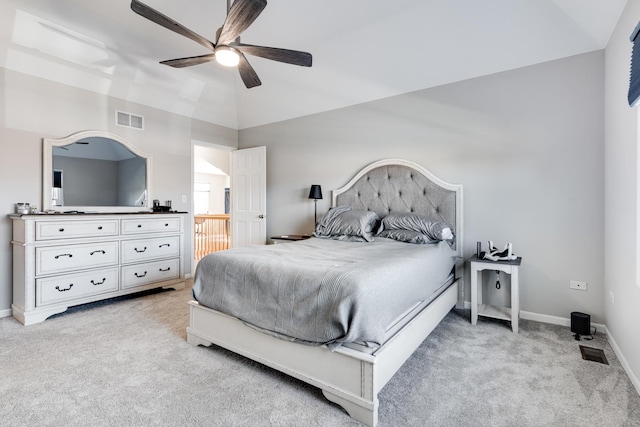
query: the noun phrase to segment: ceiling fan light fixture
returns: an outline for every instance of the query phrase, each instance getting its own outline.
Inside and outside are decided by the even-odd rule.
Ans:
[[[161,61],[161,64],[177,68],[182,68],[205,63],[214,60],[224,66],[229,67],[236,67],[244,84],[247,89],[262,85],[259,77],[244,55],[249,55],[261,57],[266,59],[299,66],[312,67],[312,55],[306,52],[240,43],[240,36],[255,20],[261,13],[267,5],[267,0],[232,0],[227,0],[227,16],[222,26],[216,33],[215,43],[203,37],[160,12],[137,0],[131,0],[131,8],[134,12],[155,23],[184,37],[188,38],[204,47],[213,53]]]
[[[236,67],[239,63],[239,54],[232,48],[225,46],[220,46],[215,49],[215,58],[218,63],[224,66],[229,67]]]

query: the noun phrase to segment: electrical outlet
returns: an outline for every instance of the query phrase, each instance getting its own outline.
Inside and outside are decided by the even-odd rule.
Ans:
[[[574,280],[570,281],[570,288],[573,289],[586,291],[587,289],[587,282],[579,281],[572,281]]]
[[[611,291],[609,293],[610,301],[613,305],[614,303],[614,293]]]
[[[183,194],[181,199],[182,201],[182,203],[187,203],[187,195]]]

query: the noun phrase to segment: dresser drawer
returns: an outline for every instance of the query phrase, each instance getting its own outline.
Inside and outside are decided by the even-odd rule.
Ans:
[[[180,218],[174,217],[168,218],[137,219],[126,219],[122,220],[122,234],[135,234],[157,232],[175,232],[180,231]]]
[[[118,242],[100,242],[96,243],[36,248],[36,276],[57,273],[65,273],[69,271],[100,267],[104,267],[118,264]]]
[[[36,223],[36,240],[46,240],[70,238],[97,237],[106,236],[113,236],[118,235],[118,229],[119,223],[117,219],[109,219],[105,220],[69,221],[45,221]]]
[[[88,272],[70,274],[40,279],[36,279],[36,305],[38,306],[74,300],[90,296],[118,290],[118,267],[96,270]]]
[[[179,265],[179,259],[171,259],[169,260],[152,262],[128,266],[121,267],[121,279],[122,289],[131,288],[145,285],[154,282],[166,280],[176,279],[180,276]]]
[[[121,262],[126,263],[137,262],[155,259],[178,257],[180,253],[180,240],[179,236],[168,236],[160,238],[122,241],[121,246]]]

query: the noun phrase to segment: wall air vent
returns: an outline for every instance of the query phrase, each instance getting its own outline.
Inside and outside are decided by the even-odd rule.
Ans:
[[[116,125],[142,130],[144,129],[144,117],[137,115],[121,111],[116,110]]]

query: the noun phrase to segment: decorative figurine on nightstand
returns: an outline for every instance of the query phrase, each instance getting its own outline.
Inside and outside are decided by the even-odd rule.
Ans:
[[[501,251],[494,246],[493,241],[489,241],[489,249],[485,252],[481,252],[479,258],[488,260],[493,261],[507,261],[516,260],[517,256],[512,252],[512,243],[507,243],[503,251]]]

